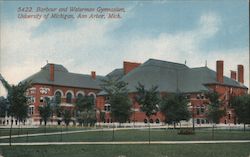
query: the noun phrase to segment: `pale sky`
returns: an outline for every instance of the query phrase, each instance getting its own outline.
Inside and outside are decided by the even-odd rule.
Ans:
[[[249,10],[248,0],[208,0],[200,1],[194,0],[162,1],[142,1],[138,2],[130,1],[125,2],[117,1],[98,2],[96,1],[75,1],[71,2],[61,1],[25,1],[20,2],[14,1],[0,1],[1,7],[1,42],[0,65],[0,72],[10,83],[15,84],[38,71],[46,64],[46,60],[53,63],[62,64],[71,72],[87,74],[94,70],[99,75],[105,75],[116,68],[121,68],[124,60],[128,61],[143,62],[151,58],[175,62],[182,63],[186,60],[189,67],[199,67],[204,66],[206,59],[209,68],[215,70],[216,60],[224,60],[224,74],[230,77],[230,70],[237,70],[237,64],[243,64],[245,69],[245,83],[248,87],[249,73],[249,18],[248,14]],[[47,20],[26,20],[17,18],[17,9],[24,6],[39,7],[67,7],[71,6],[86,7],[114,7],[125,8],[126,12],[122,14],[122,18],[114,20],[91,20],[87,19],[83,20],[76,19],[72,20],[66,20],[62,19],[58,20],[53,19]],[[1,86],[0,95],[5,95],[4,89]]]

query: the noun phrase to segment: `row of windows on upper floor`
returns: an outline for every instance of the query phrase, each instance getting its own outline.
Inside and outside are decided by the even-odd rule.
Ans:
[[[70,92],[69,91],[66,95],[66,103],[72,103],[72,99],[74,98],[72,93]],[[60,91],[56,91],[55,94],[55,100],[61,100],[62,95]],[[77,93],[76,98],[80,98],[85,96],[84,95],[83,93]],[[91,93],[93,92],[90,93],[87,95],[93,97],[93,101],[96,97],[95,93]]]
[[[66,97],[66,103],[72,103],[72,101],[74,97],[74,96],[71,92],[67,92]],[[61,100],[61,99],[63,95],[62,96],[62,91],[56,91],[54,95],[55,100]],[[29,95],[28,100],[30,104],[35,103],[35,97],[31,96],[30,97]],[[78,92],[76,95],[76,98],[84,97],[86,95],[82,92]],[[95,99],[96,97],[95,93],[91,92],[87,94],[89,95],[88,96],[94,97],[92,98]],[[41,97],[40,98],[40,102],[44,102],[46,99],[46,97]],[[53,98],[51,97],[47,97],[47,98],[51,100]]]
[[[71,95],[72,98],[82,96],[88,95],[89,96],[94,96],[96,99],[96,94],[94,92],[90,92],[87,94],[86,95],[84,91],[80,91],[76,92],[76,94],[74,94],[74,92],[71,90],[66,91],[65,94],[65,96],[62,90],[58,89],[54,92],[55,97],[56,95],[60,95],[62,97],[66,97],[70,95]]]

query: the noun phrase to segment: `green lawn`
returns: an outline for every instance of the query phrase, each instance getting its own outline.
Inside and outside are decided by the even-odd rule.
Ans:
[[[151,140],[154,141],[174,141],[189,140],[187,141],[194,140],[213,140],[211,131],[203,129],[204,130],[197,130],[195,134],[193,135],[178,135],[178,130],[174,130],[152,129],[151,132]],[[80,141],[112,141],[112,131],[98,131],[94,132],[87,132],[70,134],[66,134],[62,135],[62,140],[63,142]],[[123,130],[115,131],[115,141],[147,141],[148,139],[148,130],[146,129],[142,129],[138,130]],[[216,130],[214,138],[214,140],[250,140],[250,131],[242,132],[244,131],[236,131],[220,130]],[[42,136],[30,137],[26,138],[26,137],[14,138],[13,137],[12,142],[27,142],[25,141],[32,142],[56,142],[61,141],[61,136],[60,134],[58,135],[52,135]],[[8,142],[8,139],[2,139],[0,142]]]
[[[63,127],[64,128],[52,126],[51,128],[51,126],[47,126],[46,128],[43,126],[42,126],[38,128],[23,128],[17,129],[19,128],[13,128],[12,131],[12,135],[15,135],[28,134],[26,133],[31,134],[37,133],[52,132],[60,132],[62,128],[62,131],[68,131],[79,130],[83,130],[87,128],[75,127],[67,127],[69,128]],[[10,129],[8,128],[0,128],[0,136],[8,136],[9,134]],[[89,129],[88,127],[87,129]]]
[[[141,156],[146,157],[249,157],[250,153],[250,143],[243,144],[199,144],[177,145],[147,145],[149,144],[141,145],[66,145],[42,146],[1,146],[0,151],[4,157],[70,157],[131,157],[137,157]]]

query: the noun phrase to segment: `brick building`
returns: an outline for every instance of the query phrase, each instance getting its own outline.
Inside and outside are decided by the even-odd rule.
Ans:
[[[152,59],[147,60],[144,64],[129,62],[123,62],[123,68],[113,70],[108,76],[122,80],[128,83],[129,95],[133,103],[132,108],[133,113],[128,121],[131,122],[148,122],[145,114],[140,111],[140,106],[135,102],[134,97],[136,93],[136,87],[139,82],[149,88],[153,85],[157,85],[161,95],[165,95],[172,93],[180,92],[185,94],[189,101],[189,110],[193,112],[193,116],[195,124],[202,124],[209,123],[205,113],[207,109],[207,105],[209,101],[205,96],[205,92],[213,90],[217,92],[221,95],[220,98],[226,111],[226,115],[219,121],[222,123],[236,123],[236,117],[229,103],[230,97],[238,95],[246,94],[248,89],[244,84],[244,69],[242,65],[238,65],[237,74],[236,71],[231,71],[231,78],[224,76],[224,65],[223,61],[216,61],[216,72],[206,67],[190,68],[184,64],[182,64]],[[98,95],[96,103],[97,108],[104,110],[106,113],[106,122],[111,122],[110,110],[111,106],[107,103],[108,95],[101,91]],[[157,123],[164,121],[165,118],[159,111],[156,115],[151,117],[150,122]]]
[[[101,90],[99,86],[100,80],[104,77],[96,76],[95,71],[92,71],[90,75],[82,74],[78,74],[69,72],[64,66],[56,64],[47,64],[38,72],[23,81],[32,81],[32,87],[27,91],[27,95],[29,99],[29,116],[32,117],[32,123],[38,123],[40,120],[38,109],[39,105],[43,105],[46,97],[50,99],[57,97],[61,98],[61,106],[69,108],[73,108],[77,97],[81,95],[82,96],[88,95],[96,98],[96,94]]]
[[[230,109],[229,99],[233,96],[246,94],[248,89],[244,84],[244,67],[238,64],[237,71],[231,71],[231,78],[224,76],[224,65],[223,61],[216,61],[216,71],[211,70],[207,66],[195,68],[191,68],[184,64],[170,62],[160,60],[150,59],[142,64],[131,62],[123,62],[123,68],[116,69],[105,76],[97,76],[93,70],[90,75],[71,73],[63,65],[53,64],[48,64],[41,68],[41,70],[24,80],[25,81],[32,81],[32,86],[27,92],[29,107],[30,124],[39,124],[40,118],[38,110],[38,106],[43,105],[46,97],[52,99],[58,96],[61,100],[61,106],[71,108],[73,108],[77,97],[87,95],[94,96],[97,110],[97,121],[100,121],[99,110],[105,111],[105,123],[110,123],[112,120],[110,114],[111,106],[107,103],[108,97],[103,90],[102,92],[100,85],[101,80],[108,76],[113,78],[122,80],[128,83],[129,96],[133,102],[132,107],[133,112],[128,122],[140,122],[144,123],[148,122],[145,114],[140,110],[140,106],[135,102],[134,97],[136,93],[136,87],[139,81],[147,88],[149,88],[153,85],[157,85],[161,95],[165,95],[172,93],[180,92],[185,94],[189,101],[189,108],[193,113],[193,119],[196,124],[203,124],[208,123],[206,116],[207,105],[209,101],[205,96],[205,92],[213,90],[217,92],[221,95],[220,99],[223,103],[223,106],[226,111],[226,115],[221,119],[221,123],[236,123],[236,117],[231,107]],[[150,122],[155,123],[163,122],[165,118],[159,111],[156,115],[151,117]],[[55,115],[52,119],[56,119]]]

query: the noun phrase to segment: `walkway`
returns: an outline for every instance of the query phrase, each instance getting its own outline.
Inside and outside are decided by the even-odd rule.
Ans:
[[[119,142],[40,142],[22,143],[12,143],[12,145],[18,146],[37,145],[132,145],[130,144],[136,145],[145,144],[149,144],[149,142],[147,141],[123,141]],[[250,143],[250,140],[215,140],[213,141],[151,141],[150,144],[217,144],[234,143]],[[0,143],[0,146],[7,146],[10,144],[8,143]]]

